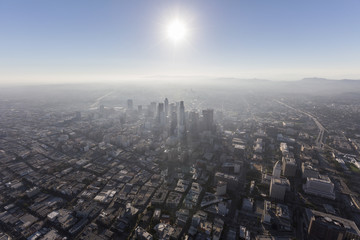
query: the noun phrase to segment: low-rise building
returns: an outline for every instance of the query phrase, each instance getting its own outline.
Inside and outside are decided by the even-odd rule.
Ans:
[[[169,192],[165,189],[158,189],[155,193],[151,200],[151,204],[154,205],[160,205],[164,204],[166,197],[168,193]]]
[[[266,200],[264,202],[264,209],[262,214],[261,221],[263,224],[270,225],[276,225],[279,232],[280,231],[291,231],[292,229],[290,212],[288,206],[287,206],[283,204],[276,204]]]
[[[179,204],[182,197],[182,194],[175,192],[170,192],[167,198],[166,202],[166,206],[168,206],[170,208],[177,208]]]
[[[137,238],[137,239],[144,240],[152,240],[153,238],[151,234],[146,231],[142,228],[138,226],[139,227],[136,227],[135,231]]]

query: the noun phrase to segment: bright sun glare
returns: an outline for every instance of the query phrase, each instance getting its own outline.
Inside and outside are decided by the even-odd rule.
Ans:
[[[177,43],[185,39],[185,38],[187,34],[187,29],[185,23],[178,19],[176,19],[169,23],[169,24],[167,27],[167,37],[175,43]]]

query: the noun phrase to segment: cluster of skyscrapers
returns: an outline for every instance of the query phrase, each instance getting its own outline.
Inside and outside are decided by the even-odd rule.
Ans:
[[[208,131],[212,132],[215,130],[214,123],[214,113],[213,109],[208,109],[202,110],[202,118],[200,118],[198,111],[194,110],[186,113],[185,108],[184,101],[169,103],[168,98],[165,98],[163,102],[155,103],[157,102],[152,102],[148,105],[147,109],[143,109],[143,105],[138,105],[137,113],[141,114],[145,114],[148,118],[153,119],[153,126],[158,129],[162,131],[168,131],[169,136],[184,137],[188,133],[194,136],[196,135],[201,131]],[[127,99],[127,110],[134,113],[133,101],[132,99]]]

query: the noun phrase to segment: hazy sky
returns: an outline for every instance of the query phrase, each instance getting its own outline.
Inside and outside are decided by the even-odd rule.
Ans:
[[[132,0],[116,1],[94,0],[23,0],[2,0],[0,4],[0,81],[4,83],[17,82],[94,81],[161,76],[194,76],[217,77],[261,78],[277,80],[293,80],[305,77],[350,78],[360,79],[360,0],[304,0],[300,1],[280,0],[243,0],[226,1],[212,0],[194,1],[146,0],[142,1]],[[184,41],[175,44],[166,37],[166,28],[174,18],[180,19],[189,29]]]

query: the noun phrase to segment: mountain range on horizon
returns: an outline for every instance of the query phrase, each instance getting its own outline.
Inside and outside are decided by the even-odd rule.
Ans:
[[[197,80],[191,79],[185,79],[182,81],[174,81],[162,79],[149,81],[149,79],[145,80],[131,81],[111,82],[75,83],[48,84],[24,85],[19,84],[17,85],[2,87],[0,92],[20,92],[24,93],[28,92],[47,91],[64,91],[67,89],[73,91],[77,90],[82,92],[87,91],[91,91],[91,89],[113,89],[122,88],[149,89],[160,89],[165,92],[167,88],[173,88],[182,89],[189,88],[199,90],[210,90],[214,92],[226,91],[234,93],[244,91],[250,91],[269,94],[300,94],[325,95],[351,93],[360,94],[360,80],[347,79],[335,80],[313,77],[311,78],[305,78],[294,81],[275,81],[255,78],[251,79],[229,78],[202,78]]]

